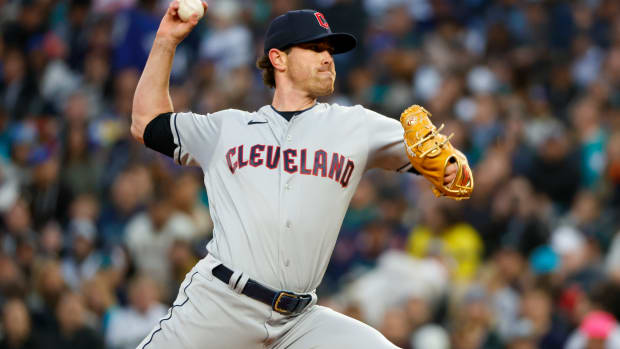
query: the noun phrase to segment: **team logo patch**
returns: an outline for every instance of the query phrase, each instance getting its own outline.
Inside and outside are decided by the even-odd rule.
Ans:
[[[330,29],[329,25],[325,18],[323,14],[319,12],[315,12],[314,14],[320,26],[326,29]]]

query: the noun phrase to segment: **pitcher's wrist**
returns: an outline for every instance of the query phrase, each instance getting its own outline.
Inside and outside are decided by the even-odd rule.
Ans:
[[[170,50],[174,52],[180,41],[170,37],[163,36],[158,34],[155,38],[153,45],[153,48],[158,48],[166,50]]]

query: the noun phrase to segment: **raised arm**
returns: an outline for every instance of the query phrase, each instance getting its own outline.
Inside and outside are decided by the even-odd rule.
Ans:
[[[149,122],[161,114],[174,111],[169,92],[169,80],[175,51],[178,44],[188,35],[198,22],[197,16],[193,14],[187,22],[183,22],[178,15],[179,2],[175,0],[168,8],[160,24],[151,50],[144,69],[137,85],[133,100],[131,134],[137,140],[144,143],[144,131]],[[203,0],[203,6],[206,12],[208,5]]]

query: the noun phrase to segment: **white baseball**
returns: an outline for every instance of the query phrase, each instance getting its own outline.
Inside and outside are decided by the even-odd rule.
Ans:
[[[201,0],[179,0],[178,14],[181,20],[187,22],[193,14],[197,14],[199,19],[204,15],[204,9]]]

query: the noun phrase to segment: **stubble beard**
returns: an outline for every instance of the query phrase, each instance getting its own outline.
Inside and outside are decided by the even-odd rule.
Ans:
[[[305,71],[294,66],[288,73],[292,81],[303,90],[312,98],[316,98],[331,95],[334,91],[335,81],[336,75],[335,70],[328,70],[332,75],[321,74],[322,70],[319,69],[311,71]]]
[[[332,78],[321,78],[317,77],[311,85],[310,90],[311,95],[315,97],[321,97],[330,95],[334,92],[335,78],[335,74],[336,73],[332,72]]]

